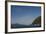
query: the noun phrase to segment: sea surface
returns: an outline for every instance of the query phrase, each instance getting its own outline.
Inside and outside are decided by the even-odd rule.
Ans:
[[[41,24],[32,24],[28,25],[18,24],[11,24],[11,28],[32,28],[41,27]]]

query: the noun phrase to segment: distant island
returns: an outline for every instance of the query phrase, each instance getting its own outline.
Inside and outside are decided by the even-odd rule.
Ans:
[[[37,17],[32,23],[33,24],[28,25],[17,24],[19,23],[16,24],[11,24],[11,28],[28,28],[37,27],[41,27],[41,16]]]

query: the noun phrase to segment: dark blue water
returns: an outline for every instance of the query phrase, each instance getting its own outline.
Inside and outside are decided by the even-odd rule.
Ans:
[[[41,27],[41,24],[32,24],[28,25],[16,24],[11,24],[11,28],[32,28]]]

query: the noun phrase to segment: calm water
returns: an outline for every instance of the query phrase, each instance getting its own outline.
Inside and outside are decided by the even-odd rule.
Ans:
[[[11,28],[28,28],[37,27],[41,27],[41,25],[39,24],[32,24],[28,25],[16,24],[11,24]]]

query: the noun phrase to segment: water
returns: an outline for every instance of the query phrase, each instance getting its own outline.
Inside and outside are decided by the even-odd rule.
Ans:
[[[41,24],[32,24],[28,25],[16,24],[11,24],[11,28],[32,28],[41,27]]]

